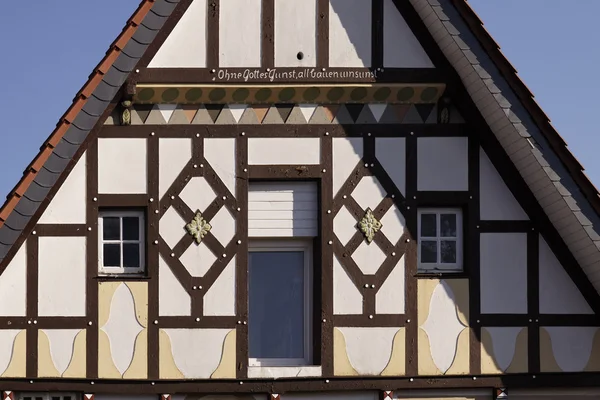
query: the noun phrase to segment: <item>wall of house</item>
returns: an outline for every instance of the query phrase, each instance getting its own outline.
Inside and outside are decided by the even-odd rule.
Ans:
[[[268,368],[254,373],[256,377],[323,376],[442,376],[545,372],[600,371],[600,330],[585,296],[565,269],[571,258],[529,218],[530,205],[518,202],[514,184],[502,178],[494,147],[484,143],[453,107],[444,125],[436,102],[423,95],[429,88],[437,99],[444,85],[399,85],[384,88],[395,102],[358,103],[352,96],[359,87],[343,92],[343,100],[301,104],[239,104],[136,104],[131,108],[131,127],[117,127],[119,115],[112,115],[71,171],[0,278],[0,378],[41,377],[120,379],[233,379],[246,376],[248,323],[247,260],[249,238],[271,236],[315,237],[315,282],[321,285],[314,299],[313,321],[322,363],[314,368]],[[274,67],[315,67],[319,49],[317,40],[323,4],[327,5],[329,42],[326,52],[331,67],[372,68],[372,0],[274,0]],[[150,63],[149,68],[206,68],[208,51],[218,47],[219,68],[252,68],[261,66],[262,13],[260,0],[219,0],[219,12],[210,12],[211,2],[194,0]],[[99,276],[98,213],[100,209],[131,207],[145,211],[145,274],[141,276]],[[417,212],[420,207],[458,207],[463,210],[464,271],[454,274],[417,274]],[[383,1],[384,67],[433,68],[432,63],[391,0]],[[272,209],[272,192],[249,181],[296,180],[312,188],[305,191],[280,186],[282,209]],[[358,228],[369,212],[380,224],[370,242]],[[194,239],[185,227],[196,218],[210,224],[201,240]],[[448,398],[448,393],[397,392],[394,398]],[[329,397],[373,400],[377,393],[328,394]],[[219,18],[218,43],[209,43],[211,19]],[[481,399],[487,394],[455,392],[451,398]],[[316,96],[328,96],[336,88],[322,89]],[[284,394],[285,398],[300,400],[305,394]]]
[[[149,68],[206,68],[208,34],[206,28],[211,18],[217,18],[219,23],[218,48],[220,68],[249,68],[261,66],[262,8],[260,0],[221,0],[216,17],[212,11],[207,13],[207,0],[194,0],[169,37],[149,64]],[[306,1],[275,0],[274,5],[274,67],[315,67],[318,52],[317,33],[323,11],[316,0]],[[329,0],[328,5],[329,48],[325,50],[328,54],[330,67],[371,68],[372,37],[372,0]],[[432,68],[432,63],[403,17],[390,0],[385,0],[384,7],[383,31],[385,56],[383,61],[384,67],[403,68]]]
[[[158,351],[158,379],[236,378],[237,344],[245,331],[243,290],[247,233],[268,192],[263,186],[248,194],[247,175],[288,167],[284,163],[316,166],[311,179],[318,184],[324,175],[331,182],[329,189],[308,190],[317,220],[330,217],[332,231],[321,231],[325,263],[316,270],[330,270],[332,373],[339,376],[373,375],[396,376],[407,374],[408,358],[418,358],[417,375],[464,375],[472,373],[473,329],[481,329],[480,368],[483,374],[529,372],[529,338],[532,290],[538,291],[540,315],[589,315],[593,312],[550,246],[535,228],[484,151],[467,136],[437,137],[403,134],[398,137],[327,135],[275,139],[248,131],[248,139],[234,132],[208,139],[186,131],[176,134],[156,128],[145,135],[123,137],[102,135],[79,160],[39,220],[36,229],[0,277],[0,296],[11,303],[0,302],[0,317],[14,316],[20,322],[0,330],[0,376],[27,377],[26,331],[34,325],[38,353],[36,374],[41,377],[86,377],[87,357],[97,357],[98,377],[116,379],[147,379],[152,351]],[[455,276],[423,276],[415,279],[416,248],[409,229],[415,222],[415,209],[433,203],[455,202],[464,209],[465,239],[478,238],[466,247],[466,273]],[[150,279],[97,278],[97,210],[109,205],[133,205],[147,210],[147,269]],[[548,324],[539,323],[540,367],[543,372],[600,370],[598,327]],[[184,228],[199,211],[212,227],[206,239],[197,244]],[[369,208],[383,225],[370,244],[356,227]],[[305,192],[290,194],[287,216],[292,218]],[[532,259],[537,263],[538,278],[531,283]],[[289,156],[273,155],[272,148],[290,151]],[[305,369],[302,374],[321,375],[322,369]],[[293,372],[269,371],[267,376]],[[326,297],[315,301],[325,308]],[[332,170],[322,172],[325,161]],[[406,345],[416,340],[416,350]],[[35,299],[31,310],[27,298]]]

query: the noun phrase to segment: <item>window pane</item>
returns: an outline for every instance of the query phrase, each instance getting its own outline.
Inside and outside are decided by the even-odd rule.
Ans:
[[[103,220],[103,240],[120,240],[120,218],[116,217],[104,217]]]
[[[436,222],[436,214],[421,214],[421,237],[437,237]]]
[[[437,263],[437,241],[421,241],[421,263]]]
[[[140,240],[139,233],[139,217],[123,217],[123,240]]]
[[[140,246],[139,244],[129,243],[125,243],[123,246],[123,258],[124,268],[140,268],[140,251],[139,253]]]
[[[457,225],[456,214],[441,214],[440,219],[441,237],[457,237]]]
[[[304,358],[304,252],[250,252],[249,257],[249,358]]]
[[[103,244],[103,248],[104,246],[103,263],[105,267],[120,267],[120,244]]]
[[[441,263],[456,263],[456,241],[441,241]]]

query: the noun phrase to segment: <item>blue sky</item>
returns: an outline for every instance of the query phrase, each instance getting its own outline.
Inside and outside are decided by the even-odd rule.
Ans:
[[[40,146],[54,128],[58,120],[71,103],[73,98],[138,5],[139,0],[56,0],[35,2],[35,8],[30,2],[20,1],[7,2],[0,17],[0,49],[2,56],[0,64],[0,120],[4,121],[0,133],[1,143],[0,170],[0,203],[17,182],[25,168],[37,153]],[[596,71],[600,60],[600,51],[595,30],[600,4],[599,0],[576,0],[577,6],[573,6],[574,0],[469,0],[471,4],[538,101],[580,162],[586,167],[587,175],[600,186],[600,163],[596,151],[600,146],[600,139],[596,133],[597,117],[599,113],[597,93],[600,89],[600,79]]]

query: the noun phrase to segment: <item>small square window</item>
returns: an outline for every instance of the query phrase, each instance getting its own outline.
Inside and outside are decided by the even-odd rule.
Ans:
[[[312,312],[311,289],[311,269],[312,259],[310,242],[294,240],[251,243],[249,254],[248,278],[249,320],[249,363],[251,367],[267,366],[271,367],[284,366],[288,367],[306,365],[310,365],[312,352],[311,337],[312,328],[311,319]]]
[[[100,211],[98,223],[100,235],[99,236],[99,272],[103,274],[133,274],[142,273],[145,268],[144,253],[145,255],[144,215],[144,211]]]
[[[463,246],[462,217],[462,211],[459,209],[425,209],[418,209],[418,258],[419,272],[463,272],[462,250]]]

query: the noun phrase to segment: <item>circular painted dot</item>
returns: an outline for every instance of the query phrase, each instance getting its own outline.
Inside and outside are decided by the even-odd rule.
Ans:
[[[360,88],[356,88],[351,92],[350,96],[353,101],[358,101],[364,99],[367,95],[367,89],[362,87],[358,87]]]
[[[225,97],[226,93],[225,89],[221,88],[216,88],[209,93],[209,99],[212,101],[217,101],[221,100]]]
[[[262,88],[257,91],[255,95],[255,99],[259,101],[263,102],[270,98],[270,97],[272,93],[271,89],[266,88]]]
[[[202,97],[203,93],[202,89],[198,88],[193,88],[195,89],[190,89],[185,95],[186,100],[190,102],[193,102],[198,100]]]
[[[387,99],[390,95],[391,93],[391,89],[387,87],[384,87],[380,88],[375,92],[373,96],[375,100],[379,101],[383,101]]]
[[[179,95],[179,90],[175,88],[169,88],[162,93],[162,100],[165,101],[170,102],[175,100]]]
[[[424,89],[421,94],[421,100],[424,101],[430,101],[434,100],[438,93],[438,89],[434,87],[429,87],[425,89]]]
[[[296,93],[295,89],[291,88],[286,88],[282,90],[281,90],[278,97],[280,101],[285,101],[285,102],[289,101],[294,97]]]
[[[397,100],[400,101],[407,101],[411,99],[413,97],[414,93],[414,89],[411,87],[406,87],[402,89],[397,93]]]
[[[340,87],[338,87],[330,90],[327,94],[327,98],[331,101],[338,101],[344,94],[344,89]]]
[[[232,95],[233,100],[238,101],[244,101],[248,98],[249,94],[249,90],[245,88],[240,88],[236,90],[235,90],[233,94]]]
[[[320,89],[316,87],[312,87],[307,89],[306,89],[303,95],[304,100],[311,101],[315,100],[320,94]]]
[[[151,99],[155,94],[155,93],[154,89],[149,88],[145,88],[140,91],[138,95],[139,100],[143,101],[147,101]]]

